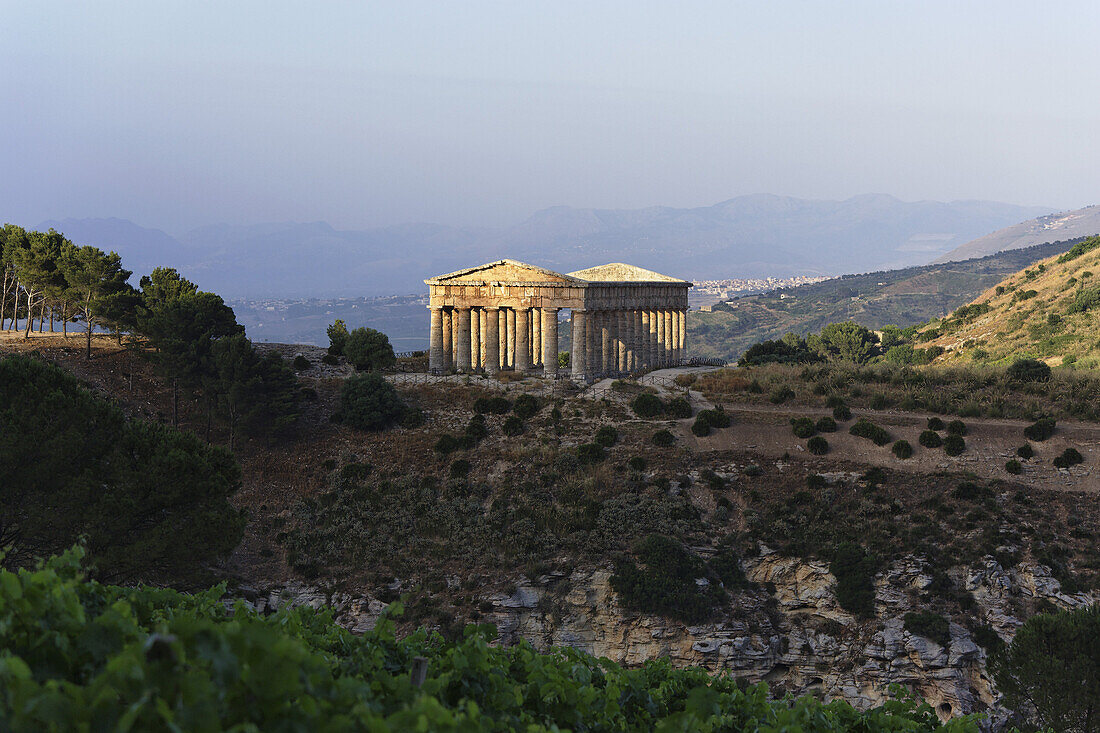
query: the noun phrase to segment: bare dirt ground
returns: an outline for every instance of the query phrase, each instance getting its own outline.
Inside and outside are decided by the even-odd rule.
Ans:
[[[1100,472],[1094,469],[1100,457],[1100,424],[1060,421],[1055,435],[1045,442],[1031,442],[1036,456],[1027,461],[1020,459],[1024,471],[1015,477],[1005,470],[1005,463],[1016,456],[1016,449],[1028,441],[1022,432],[1029,422],[1014,420],[967,418],[966,452],[956,457],[947,456],[941,448],[925,448],[917,441],[930,415],[892,411],[856,410],[852,420],[839,423],[837,432],[820,434],[829,442],[830,450],[825,457],[914,473],[969,472],[981,478],[998,478],[1049,489],[1100,491]],[[804,416],[816,418],[831,414],[831,410],[819,408],[727,404],[723,406],[733,419],[732,427],[715,431],[707,437],[697,437],[690,432],[691,420],[679,421],[682,444],[700,452],[736,450],[749,451],[771,458],[779,458],[785,454],[806,456],[805,441],[793,435],[790,424],[790,418]],[[859,417],[865,417],[889,431],[893,440],[906,439],[915,450],[911,458],[902,461],[892,454],[890,444],[879,447],[867,439],[849,435],[848,429]],[[1066,469],[1057,469],[1051,462],[1068,447],[1074,447],[1085,457],[1085,463]],[[693,403],[700,407],[710,406],[698,393],[692,392]]]

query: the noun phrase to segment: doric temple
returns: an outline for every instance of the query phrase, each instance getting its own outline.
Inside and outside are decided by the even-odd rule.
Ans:
[[[505,369],[558,377],[558,314],[564,309],[571,311],[570,375],[577,380],[590,380],[603,376],[636,373],[680,363],[686,344],[687,293],[692,283],[630,265],[615,263],[564,274],[512,260],[502,260],[429,279],[431,320],[429,368],[434,373],[483,371],[491,375]]]

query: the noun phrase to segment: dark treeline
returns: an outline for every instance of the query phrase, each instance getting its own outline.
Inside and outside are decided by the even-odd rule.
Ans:
[[[231,448],[238,432],[269,439],[287,432],[297,419],[298,386],[294,373],[276,353],[261,356],[246,337],[233,312],[218,295],[201,291],[172,268],[157,268],[134,288],[128,281],[132,273],[123,268],[120,255],[90,246],[77,246],[56,231],[28,231],[9,224],[0,229],[0,330],[16,330],[22,319],[24,339],[33,329],[54,331],[56,323],[67,337],[69,323],[83,323],[85,336],[85,357],[91,359],[91,336],[96,327],[110,329],[120,343],[149,358],[173,389],[173,423],[178,425],[180,396],[185,395],[201,400],[207,419],[206,435],[209,440],[212,418],[219,414],[227,424]]]

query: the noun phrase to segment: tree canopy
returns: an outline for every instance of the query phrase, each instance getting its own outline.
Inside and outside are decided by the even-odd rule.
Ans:
[[[181,575],[230,551],[240,540],[244,521],[228,501],[240,482],[240,471],[230,452],[201,441],[195,435],[160,424],[127,419],[119,408],[92,393],[62,369],[22,355],[0,359],[0,523],[0,545],[9,564],[60,551],[85,536],[95,575],[101,578],[135,580]]]

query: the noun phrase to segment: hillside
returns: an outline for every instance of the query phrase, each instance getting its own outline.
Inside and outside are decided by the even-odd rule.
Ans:
[[[859,268],[883,269],[924,263],[975,237],[1051,210],[982,201],[904,202],[887,195],[861,195],[842,201],[811,200],[762,194],[738,197],[714,205],[688,208],[593,209],[559,206],[538,211],[522,223],[500,228],[455,227],[436,224],[406,224],[361,230],[339,230],[324,222],[205,226],[174,236],[118,219],[68,219],[43,223],[70,235],[76,242],[116,251],[142,275],[153,265],[169,262],[201,287],[228,297],[356,297],[421,291],[424,277],[507,256],[567,272],[608,261],[627,261],[646,268],[694,279],[844,273]]]
[[[919,442],[930,415],[955,405],[955,395],[973,396],[958,382],[906,385],[881,372],[856,375],[773,365],[670,378],[670,373],[582,390],[563,382],[391,374],[386,379],[423,420],[365,433],[333,420],[349,368],[322,365],[324,350],[289,346],[309,362],[297,374],[305,401],[298,433],[289,443],[238,442],[241,482],[231,501],[248,520],[240,546],[211,570],[228,580],[230,593],[262,613],[285,604],[330,606],[337,623],[360,634],[376,626],[384,610],[403,598],[402,635],[421,625],[457,640],[465,623],[493,623],[505,647],[525,640],[542,653],[566,646],[634,668],[649,661],[734,676],[740,684],[767,681],[773,694],[846,699],[861,711],[884,703],[890,683],[903,683],[934,707],[940,718],[982,711],[1003,722],[1006,713],[987,666],[988,653],[1013,637],[1022,623],[1041,612],[1095,604],[1100,583],[1100,517],[1093,499],[1100,483],[1091,451],[1083,464],[1060,472],[1050,460],[1068,447],[1093,445],[1100,437],[1100,425],[1062,418],[1059,405],[1089,376],[1060,372],[1042,391],[994,382],[996,397],[1059,416],[1058,428],[1015,472],[1004,461],[1020,444],[1029,421],[1021,413],[966,417],[964,450],[958,454]],[[0,334],[0,351],[39,355],[67,368],[134,416],[165,420],[172,410],[172,392],[147,363],[105,337],[95,339],[95,356],[85,361],[76,340],[48,334]],[[910,453],[873,443],[855,429],[862,417],[911,447]],[[180,427],[204,433],[209,418],[200,399],[184,399]],[[662,406],[646,418],[631,406],[643,391]],[[809,442],[791,426],[809,418],[816,432]],[[214,423],[211,439],[226,442],[225,424]],[[852,406],[847,416],[836,413],[836,398]]]
[[[921,333],[930,344],[942,346],[948,352],[939,360],[961,362],[1003,362],[1026,356],[1043,359],[1052,364],[1076,364],[1087,369],[1100,366],[1100,332],[1096,319],[1100,296],[1100,237],[1092,237],[1081,242],[1064,255],[1049,257],[1004,279],[948,318],[930,323]]]
[[[1063,241],[1043,244],[964,261],[845,276],[818,283],[741,298],[710,312],[688,312],[691,355],[733,360],[752,344],[793,332],[803,335],[820,330],[825,324],[850,320],[875,329],[890,324],[907,326],[938,318],[966,303],[1010,273],[1015,272],[1038,260],[1066,252],[1076,241]]]
[[[1002,251],[1028,247],[1057,239],[1066,240],[1100,234],[1100,205],[1093,205],[1082,209],[1048,214],[1001,229],[973,240],[943,255],[935,262],[946,262],[984,256]]]

